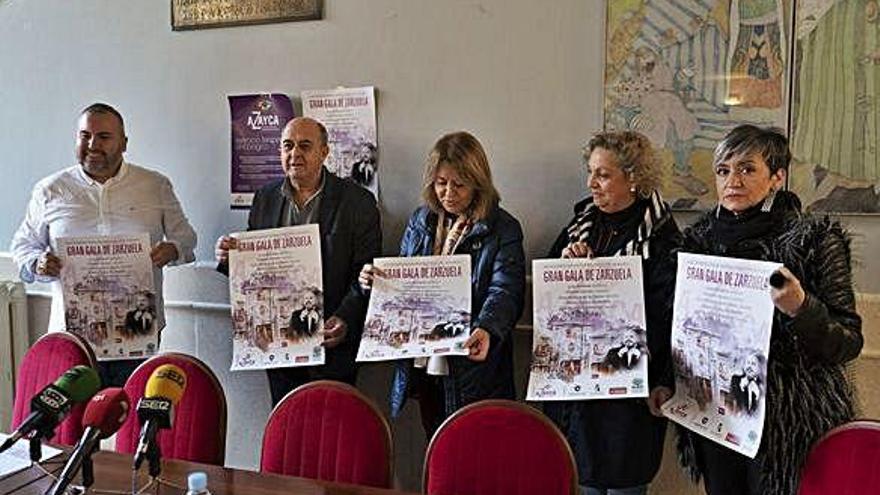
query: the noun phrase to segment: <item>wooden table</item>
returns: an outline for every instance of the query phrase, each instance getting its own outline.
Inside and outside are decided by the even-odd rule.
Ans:
[[[174,460],[162,461],[161,478],[174,486],[154,484],[145,494],[180,495],[185,494],[186,476],[193,471],[207,472],[209,489],[213,495],[274,495],[278,494],[295,495],[416,495],[409,492],[327,482],[295,477],[275,475]],[[95,483],[93,489],[131,492],[131,456],[110,452],[98,452],[93,457],[95,469]],[[54,481],[38,469],[33,467],[0,480],[0,495],[43,495]],[[62,454],[45,465],[46,470],[59,474],[67,457]],[[144,464],[139,477],[139,488],[149,481]]]

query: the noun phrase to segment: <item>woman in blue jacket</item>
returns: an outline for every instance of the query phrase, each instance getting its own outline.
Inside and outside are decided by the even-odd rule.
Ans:
[[[391,392],[392,415],[397,417],[408,396],[419,398],[422,422],[427,434],[431,435],[445,418],[464,405],[488,398],[514,399],[512,331],[522,312],[525,280],[525,267],[522,230],[518,221],[499,206],[500,197],[493,184],[487,157],[479,141],[468,132],[455,132],[441,137],[428,155],[422,190],[423,205],[411,215],[401,241],[400,256],[415,256],[465,254],[471,257],[472,279],[471,335],[466,344],[469,356],[448,357],[439,375],[427,374],[424,368],[415,367],[412,360],[398,361]],[[374,276],[381,276],[381,270],[366,264],[358,279],[363,290],[370,290]]]

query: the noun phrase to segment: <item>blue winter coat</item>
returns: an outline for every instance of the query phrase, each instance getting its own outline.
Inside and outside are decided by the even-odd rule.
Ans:
[[[504,210],[496,206],[486,219],[475,223],[458,245],[455,254],[469,254],[471,258],[472,307],[471,328],[485,328],[491,334],[491,340],[487,360],[478,363],[459,356],[447,358],[451,373],[444,378],[445,412],[447,416],[464,405],[488,398],[514,398],[512,332],[523,310],[525,279],[525,265],[522,230],[518,221]],[[436,214],[423,205],[411,215],[401,241],[400,256],[423,256],[432,254],[438,218]],[[412,360],[397,362],[391,394],[392,416],[398,416],[405,402]]]

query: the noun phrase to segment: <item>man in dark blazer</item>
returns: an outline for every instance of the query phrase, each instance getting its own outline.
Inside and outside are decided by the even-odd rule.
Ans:
[[[255,192],[248,221],[248,231],[315,223],[320,224],[323,289],[325,364],[317,367],[267,369],[273,404],[277,404],[291,389],[310,381],[320,379],[338,380],[354,384],[356,377],[355,358],[366,311],[367,300],[356,288],[357,278],[362,266],[381,253],[381,229],[377,204],[371,193],[350,181],[338,178],[322,166],[329,153],[327,129],[318,121],[308,118],[294,118],[283,128],[281,139],[281,161],[286,177]],[[215,250],[219,272],[228,273],[228,250],[234,247],[234,239],[223,235],[217,242]]]

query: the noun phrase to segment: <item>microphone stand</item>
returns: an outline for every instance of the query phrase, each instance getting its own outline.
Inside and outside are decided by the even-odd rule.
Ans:
[[[43,426],[43,427],[35,429],[29,440],[29,456],[32,463],[39,463],[42,457],[42,452],[41,443],[43,439],[51,439],[54,435],[54,426],[52,427]]]
[[[151,478],[156,478],[160,475],[161,469],[161,455],[158,443],[158,438],[153,442],[151,442],[148,446],[146,454],[149,469],[148,471]]]
[[[82,481],[81,485],[87,490],[94,484],[94,464],[92,458],[93,450],[86,453],[83,459],[81,467],[81,475]]]

